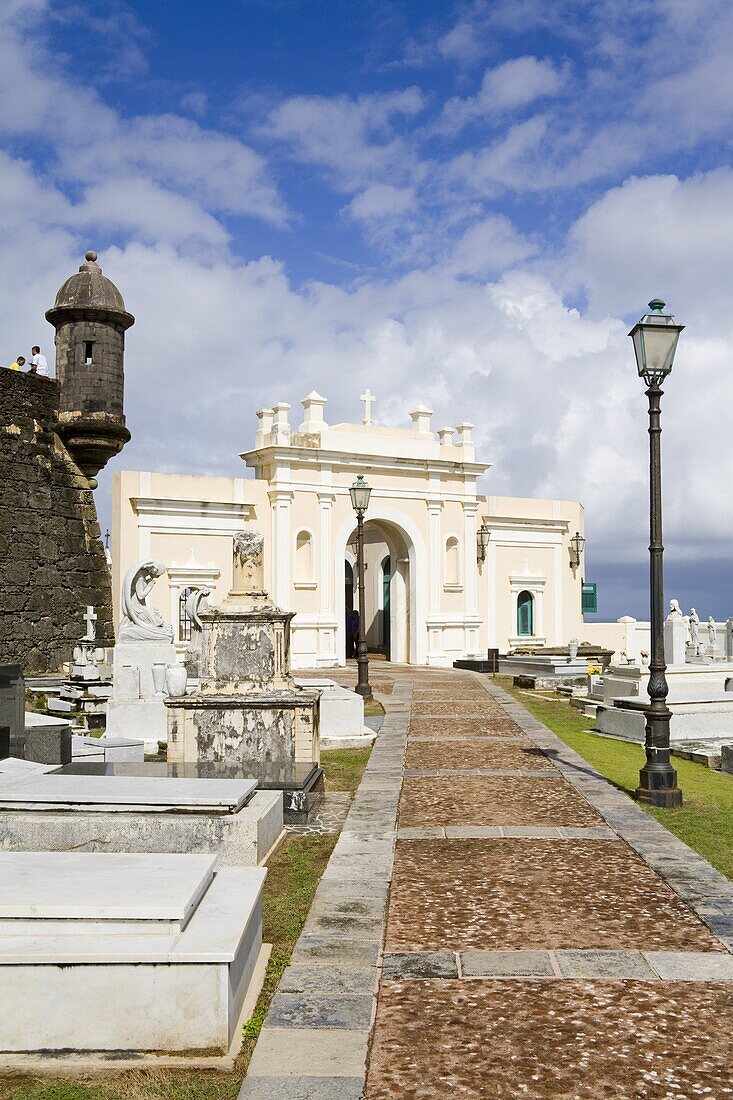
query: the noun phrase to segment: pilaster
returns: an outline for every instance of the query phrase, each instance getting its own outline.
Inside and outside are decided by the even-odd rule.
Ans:
[[[289,551],[292,537],[292,504],[294,495],[291,489],[274,489],[268,492],[271,507],[272,525],[272,552],[270,556],[272,563],[272,596],[276,606],[287,609],[292,605],[291,590],[291,555]]]

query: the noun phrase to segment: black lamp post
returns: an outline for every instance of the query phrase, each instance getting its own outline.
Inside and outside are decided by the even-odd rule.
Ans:
[[[575,534],[570,540],[571,554],[571,567],[574,570],[579,567],[584,549],[585,539],[577,530]]]
[[[665,303],[658,298],[649,303],[650,313],[643,316],[629,334],[633,340],[638,372],[645,382],[649,406],[650,468],[650,592],[651,654],[648,692],[650,699],[645,730],[646,765],[640,771],[639,786],[636,791],[637,799],[659,807],[674,808],[682,806],[682,793],[677,786],[677,774],[670,761],[670,712],[665,702],[668,693],[663,632],[664,607],[661,474],[661,384],[671,371],[680,333],[684,326],[677,323],[672,315],[664,312]]]
[[[358,676],[355,691],[365,699],[372,699],[372,692],[369,682],[368,668],[369,664],[365,635],[365,589],[364,566],[364,515],[368,507],[372,488],[367,483],[362,475],[358,475],[350,490],[352,505],[357,516],[357,564],[358,584],[359,624],[357,658]]]
[[[485,562],[490,541],[490,528],[483,522],[477,531],[477,560],[480,562]]]

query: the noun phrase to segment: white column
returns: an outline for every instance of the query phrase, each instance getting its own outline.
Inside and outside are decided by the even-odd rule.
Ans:
[[[477,525],[478,501],[474,500],[463,502],[464,522],[463,555],[463,568],[466,624],[464,633],[466,653],[477,653],[479,648],[479,624],[477,593]]]
[[[463,502],[464,520],[464,560],[463,564],[464,574],[465,606],[466,613],[470,615],[477,615],[477,593],[476,589],[477,571],[476,549],[477,543],[477,521],[478,501]]]
[[[291,572],[290,568],[292,553],[291,511],[294,493],[290,490],[277,489],[269,492],[272,517],[272,598],[276,605],[287,610],[292,609],[291,586]]]
[[[333,549],[332,544],[332,517],[335,494],[331,492],[318,492],[320,518],[319,529],[319,586],[320,596],[319,600],[320,612],[332,616],[334,612],[334,580],[332,570]]]
[[[564,586],[563,567],[563,545],[557,545],[554,550],[555,581],[554,631],[555,635],[550,644],[561,645],[570,640],[563,637],[563,590]]]
[[[441,516],[443,505],[441,501],[431,500],[427,503],[429,518],[429,535],[428,558],[429,586],[428,613],[429,618],[439,613],[441,604],[441,578],[443,562],[443,550],[441,534]]]
[[[497,545],[492,531],[492,538],[489,543],[487,555],[482,574],[483,578],[482,583],[486,584],[487,596],[488,640],[488,648],[498,648],[497,632],[498,628],[497,619],[497,601],[498,597],[497,574]]]
[[[391,658],[393,662],[410,662],[408,630],[408,576],[409,564],[406,559],[397,559],[393,572],[390,589],[391,617]]]

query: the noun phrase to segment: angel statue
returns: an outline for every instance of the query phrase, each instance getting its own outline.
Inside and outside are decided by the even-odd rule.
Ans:
[[[689,618],[689,644],[693,647],[696,653],[700,643],[699,634],[700,619],[694,607],[691,610]]]
[[[714,648],[717,646],[717,626],[712,616],[710,616],[708,620],[708,634],[710,646]]]
[[[192,632],[202,632],[202,625],[200,614],[202,611],[206,611],[209,607],[208,598],[211,594],[211,589],[205,586],[191,591],[186,600],[185,608],[186,614],[191,621],[192,627]]]
[[[145,602],[153,587],[155,582],[165,571],[163,563],[156,560],[144,560],[135,564],[127,571],[122,585],[121,600],[122,616],[119,629],[119,642],[138,641],[151,641],[171,643],[173,639],[173,630],[155,609],[147,606]]]

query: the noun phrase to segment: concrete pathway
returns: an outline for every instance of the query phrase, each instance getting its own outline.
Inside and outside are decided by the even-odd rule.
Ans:
[[[381,1100],[448,1097],[641,1098],[733,1097],[733,885],[598,774],[488,678],[444,670],[390,669],[395,687],[384,698],[387,717],[295,954],[268,1016],[240,1097],[298,1100]]]

